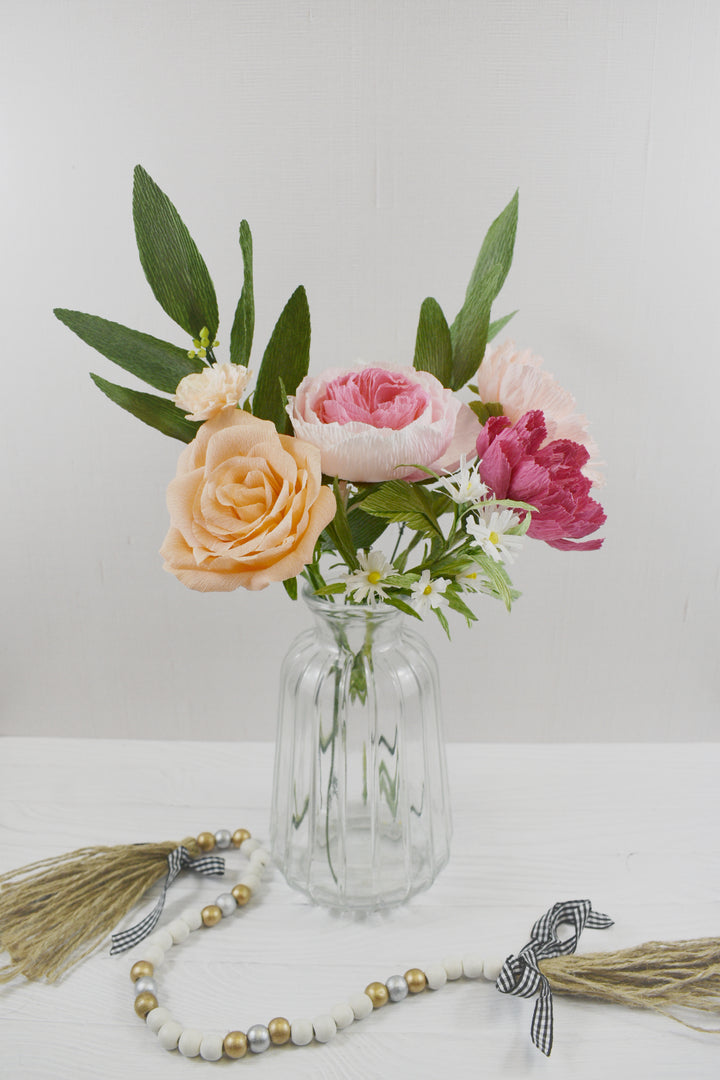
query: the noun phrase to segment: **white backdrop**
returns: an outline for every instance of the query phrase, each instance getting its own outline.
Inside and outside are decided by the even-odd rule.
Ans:
[[[495,313],[521,309],[510,329],[518,343],[536,350],[589,416],[607,466],[605,547],[598,553],[561,553],[529,541],[513,577],[524,594],[511,615],[489,600],[472,632],[457,622],[451,646],[434,623],[426,627],[441,663],[449,737],[481,740],[716,739],[718,727],[718,540],[717,425],[712,409],[720,393],[718,276],[720,69],[720,7],[712,0],[417,0],[4,0],[0,7],[2,105],[3,489],[3,733],[168,737],[271,738],[279,658],[307,618],[278,585],[259,594],[194,594],[163,572],[157,552],[167,528],[164,491],[181,448],[105,401],[86,372],[133,383],[53,319],[53,306],[77,308],[186,344],[153,299],[137,259],[131,220],[132,168],[141,162],[177,205],[211,269],[221,305],[220,341],[226,344],[242,276],[236,226],[247,216],[255,236],[257,309],[255,366],[285,300],[300,282],[308,289],[313,325],[311,370],[355,361],[411,360],[420,301],[433,294],[451,318],[456,312],[485,229],[519,185],[522,206],[515,262]]]

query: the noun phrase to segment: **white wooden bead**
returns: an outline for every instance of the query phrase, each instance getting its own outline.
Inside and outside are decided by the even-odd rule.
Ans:
[[[181,917],[174,919],[166,928],[171,936],[174,944],[178,944],[183,942],[189,937],[190,931],[190,927],[186,921]]]
[[[497,979],[504,964],[504,960],[493,958],[489,959],[485,959],[483,963],[483,975],[485,979],[491,982],[495,982]]]
[[[314,1036],[316,1040],[321,1043],[326,1043],[337,1033],[337,1026],[335,1021],[331,1015],[322,1015],[315,1018],[312,1023],[313,1023]]]
[[[251,837],[244,841],[240,846],[240,850],[247,858],[262,845],[257,840]]]
[[[463,967],[463,973],[467,979],[475,979],[483,976],[483,958],[478,954],[468,954],[463,957],[462,963]]]
[[[264,870],[269,861],[269,856],[263,849],[257,849],[250,855],[249,864],[250,868],[254,870],[257,867]]]
[[[178,1041],[178,1049],[181,1054],[186,1057],[191,1058],[197,1057],[200,1052],[200,1047],[204,1037],[202,1031],[195,1029],[185,1029],[182,1033]]]
[[[177,1048],[178,1042],[183,1030],[182,1025],[173,1020],[168,1020],[158,1031],[158,1039],[161,1046],[167,1050],[173,1050]]]
[[[173,945],[173,939],[167,929],[163,928],[152,934],[147,940],[148,946],[153,947],[157,946],[167,952]]]
[[[200,1046],[200,1057],[207,1061],[218,1061],[223,1055],[223,1036],[216,1034],[205,1034],[202,1039]]]
[[[157,1007],[148,1013],[146,1019],[147,1026],[152,1032],[157,1034],[161,1027],[166,1023],[172,1019],[171,1014],[167,1008],[163,1007]]]
[[[180,917],[188,926],[191,932],[200,928],[203,924],[200,908],[187,908],[181,913]]]
[[[294,1045],[303,1046],[307,1045],[312,1041],[314,1034],[313,1024],[310,1020],[300,1019],[291,1022],[291,1040]]]
[[[446,985],[447,981],[447,974],[443,965],[437,962],[422,968],[427,978],[427,984],[430,989],[438,990]]]
[[[256,893],[260,887],[261,883],[261,879],[258,875],[251,872],[248,872],[239,879],[239,883],[245,885],[250,889],[252,893]]]
[[[354,1012],[349,1003],[344,1002],[337,1005],[331,1009],[330,1013],[336,1024],[337,1029],[341,1030],[351,1025],[355,1018]]]
[[[356,1020],[360,1020],[365,1018],[373,1012],[373,1004],[368,995],[363,992],[359,992],[351,996],[348,1001]]]
[[[449,956],[442,959],[443,966],[447,975],[448,980],[455,980],[460,978],[463,973],[463,966],[461,957],[457,956]]]
[[[155,969],[163,963],[165,956],[165,950],[156,945],[147,947],[143,950],[143,954],[142,958],[146,960],[152,964]]]

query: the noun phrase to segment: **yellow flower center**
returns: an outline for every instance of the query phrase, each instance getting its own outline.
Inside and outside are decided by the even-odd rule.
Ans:
[[[489,535],[489,539],[491,543],[495,546],[497,546],[499,542],[499,536],[496,531],[491,531]]]
[[[380,572],[375,570],[368,573],[368,582],[373,585],[377,584],[381,580],[382,576]]]
[[[467,577],[471,579],[476,579],[477,577],[477,572],[471,572],[465,575]]]
[[[432,585],[428,584],[423,591],[424,596],[425,595],[430,595],[432,592]]]

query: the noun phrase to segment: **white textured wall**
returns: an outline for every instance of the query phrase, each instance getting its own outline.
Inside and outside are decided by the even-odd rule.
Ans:
[[[716,739],[718,730],[718,542],[717,421],[712,411],[720,393],[718,276],[720,68],[720,7],[712,0],[515,0],[305,0],[6,0],[0,7],[2,118],[2,408],[3,732],[202,737],[272,737],[279,658],[305,618],[279,587],[257,594],[194,595],[162,571],[157,551],[167,527],[163,494],[180,448],[108,403],[90,383],[88,368],[122,382],[124,374],[80,343],[51,315],[52,306],[79,308],[184,343],[153,299],[136,258],[131,215],[132,167],[139,161],[175,201],[209,264],[221,303],[221,338],[226,342],[242,275],[236,228],[244,215],[254,228],[258,311],[256,349],[264,347],[277,314],[297,284],[307,285],[313,321],[312,365],[411,358],[420,301],[430,293],[454,316],[486,226],[520,185],[521,215],[515,263],[497,310],[521,309],[511,329],[518,342],[536,349],[588,413],[608,466],[606,547],[598,554],[562,554],[530,541],[513,577],[525,594],[510,616],[488,600],[473,632],[458,626],[451,647],[434,624],[427,629],[441,659],[449,736],[490,740]]]

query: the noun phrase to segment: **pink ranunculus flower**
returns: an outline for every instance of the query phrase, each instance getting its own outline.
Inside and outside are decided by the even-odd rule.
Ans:
[[[323,473],[353,482],[374,482],[392,479],[421,480],[427,475],[416,469],[399,466],[420,465],[441,472],[456,468],[463,454],[471,456],[481,427],[472,410],[462,403],[431,374],[411,368],[392,369],[369,367],[355,370],[331,369],[316,377],[308,376],[299,385],[295,396],[289,399],[288,411],[296,435],[320,448]]]
[[[513,425],[507,416],[490,418],[478,438],[476,447],[479,458],[478,473],[498,499],[510,499],[529,503],[535,507],[527,535],[539,539],[560,550],[595,550],[604,542],[599,538],[579,543],[575,541],[596,531],[607,520],[601,505],[589,496],[591,481],[582,471],[588,460],[588,450],[583,446],[566,438],[546,442],[547,430],[542,410],[530,410]]]
[[[530,410],[539,409],[544,413],[547,431],[546,440],[567,439],[586,447],[590,459],[583,470],[596,486],[604,484],[604,479],[598,468],[600,464],[598,448],[588,431],[588,419],[577,411],[577,404],[573,395],[559,385],[553,376],[542,367],[543,360],[528,349],[518,350],[513,341],[507,341],[498,347],[488,346],[477,374],[477,384],[481,400],[488,403],[497,402],[502,403],[504,415],[514,423]]]

